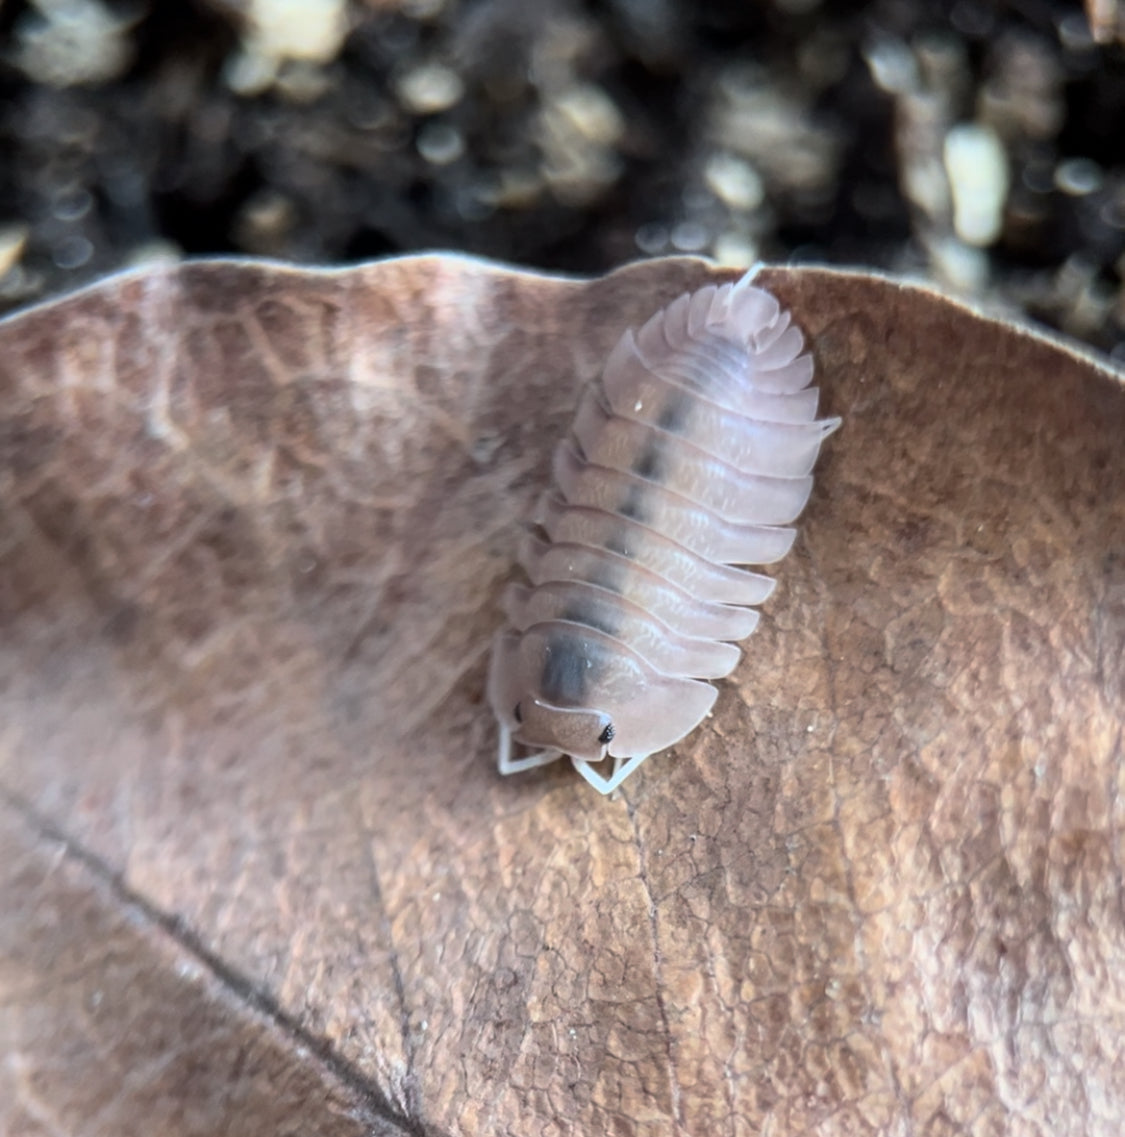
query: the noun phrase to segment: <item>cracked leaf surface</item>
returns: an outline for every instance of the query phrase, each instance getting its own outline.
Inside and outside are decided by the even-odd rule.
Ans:
[[[534,276],[459,258],[425,256],[326,274],[220,262],[134,274],[0,324],[0,765],[9,865],[0,956],[0,1027],[12,1077],[47,1101],[68,1078],[78,1105],[54,1131],[92,1133],[106,1086],[156,1060],[181,1072],[196,1052],[185,1034],[131,1037],[127,1025],[167,1000],[254,1048],[266,1030],[278,1078],[293,1079],[326,1134],[373,1116],[390,1131],[472,1134],[1117,1134],[1125,1108],[1120,715],[1125,685],[1125,388],[1097,364],[920,290],[854,274],[769,269],[763,276],[812,340],[824,410],[846,418],[818,463],[816,488],[759,629],[706,725],[604,802],[561,767],[502,781],[493,773],[494,729],[481,692],[498,591],[511,574],[517,522],[546,480],[551,448],[618,334],[682,291],[729,275],[693,260],[650,261],[588,284]],[[57,1040],[82,1036],[63,1004],[87,984],[113,993],[93,1035],[108,1055],[101,1067],[62,1063]],[[27,943],[83,943],[87,920],[147,982],[106,984],[107,955],[92,948],[80,975]],[[202,1064],[198,1077],[224,1109],[226,1066]],[[278,1131],[264,1104],[240,1116],[241,1132]],[[23,1089],[0,1105],[35,1133]],[[166,1131],[215,1132],[188,1112]],[[115,1118],[141,1107],[118,1090]]]

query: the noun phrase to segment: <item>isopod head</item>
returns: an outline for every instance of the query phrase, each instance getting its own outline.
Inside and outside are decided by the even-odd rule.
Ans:
[[[591,627],[555,621],[531,627],[521,633],[509,630],[498,634],[493,650],[489,682],[489,699],[510,739],[532,749],[568,755],[579,762],[601,762],[605,757],[644,758],[681,740],[708,714],[718,693],[708,682],[662,675],[621,642]]]

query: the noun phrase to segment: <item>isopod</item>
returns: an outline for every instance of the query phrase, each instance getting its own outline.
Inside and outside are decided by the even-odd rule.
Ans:
[[[571,431],[554,454],[553,485],[540,499],[518,557],[530,583],[510,585],[501,600],[507,623],[494,640],[488,695],[499,725],[498,769],[508,775],[567,757],[591,786],[608,795],[649,756],[679,742],[708,715],[719,692],[710,681],[731,674],[742,653],[734,644],[754,632],[760,604],[773,592],[774,579],[738,566],[774,564],[787,555],[795,537],[794,522],[810,497],[813,467],[822,441],[841,424],[838,418],[817,419],[818,390],[810,385],[815,367],[800,332],[770,293],[752,284],[752,272],[737,282],[684,294],[618,341],[598,378],[584,390]],[[513,755],[513,741],[536,751],[521,757]],[[609,756],[615,761],[608,776],[598,768]]]

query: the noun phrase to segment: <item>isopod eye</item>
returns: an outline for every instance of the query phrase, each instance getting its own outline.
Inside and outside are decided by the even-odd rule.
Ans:
[[[513,716],[517,724],[522,724],[523,718],[521,706],[518,702],[513,709]]]
[[[615,730],[613,724],[609,722],[598,737],[598,741],[603,744],[607,744],[611,742],[615,736]]]

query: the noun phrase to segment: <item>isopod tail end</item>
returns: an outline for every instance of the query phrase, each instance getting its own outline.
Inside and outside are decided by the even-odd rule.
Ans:
[[[739,342],[749,344],[752,338],[774,324],[781,312],[780,304],[772,294],[761,288],[752,284],[753,274],[748,272],[734,284],[725,304],[726,309],[722,333]]]

